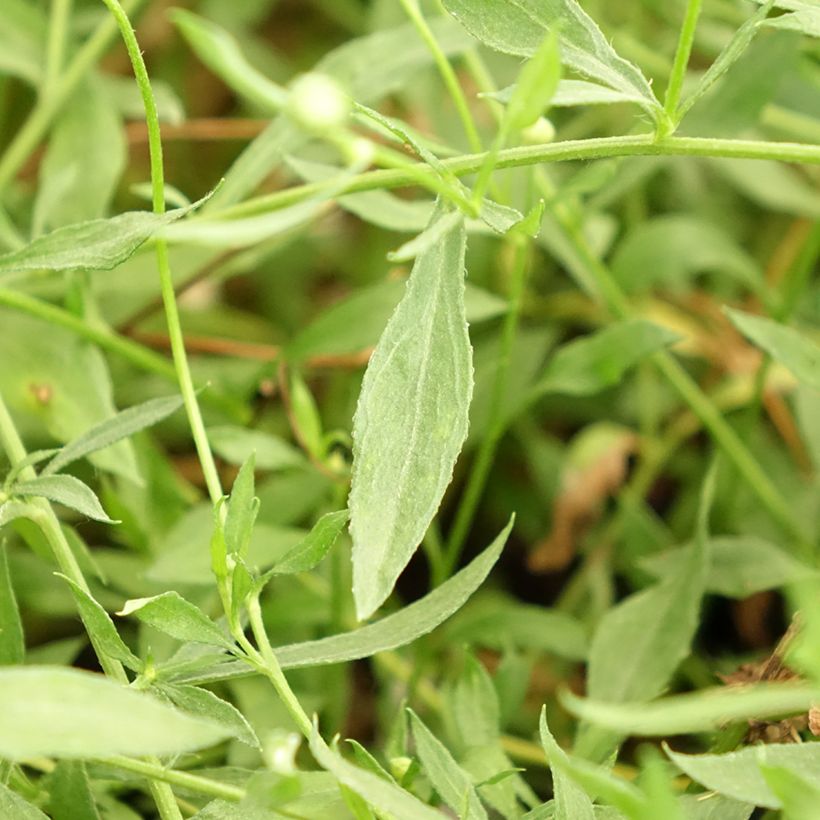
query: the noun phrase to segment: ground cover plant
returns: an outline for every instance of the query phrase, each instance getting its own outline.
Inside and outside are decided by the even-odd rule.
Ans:
[[[820,11],[813,0],[624,0],[261,0],[170,3],[144,0],[3,0],[0,18],[0,818],[140,818],[581,818],[817,818],[820,793],[820,576],[816,566],[820,444],[820,293],[816,276],[820,242]]]

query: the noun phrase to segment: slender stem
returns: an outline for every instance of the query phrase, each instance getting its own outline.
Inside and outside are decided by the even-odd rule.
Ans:
[[[63,67],[68,36],[68,30],[72,6],[72,0],[52,0],[49,18],[49,28],[47,45],[45,75],[40,91],[43,96],[48,96],[56,85]]]
[[[520,320],[530,255],[530,244],[520,235],[514,235],[514,259],[511,268],[511,283],[509,300],[500,342],[500,352],[493,387],[487,432],[481,442],[478,453],[471,467],[469,478],[461,498],[442,563],[445,578],[451,574],[457,564],[492,466],[498,444],[507,426],[504,410],[504,403],[512,357],[513,348]]]
[[[158,238],[155,243],[156,254],[166,318],[174,363],[189,422],[211,501],[215,504],[223,495],[221,484],[207,436],[187,358],[168,256],[167,242],[162,238]],[[115,19],[126,47],[143,101],[148,135],[151,174],[153,206],[154,212],[159,214],[165,212],[163,159],[159,120],[153,93],[144,60],[131,23],[119,0],[103,0]]]
[[[98,27],[86,43],[78,52],[49,94],[39,99],[23,125],[17,132],[0,160],[0,193],[3,192],[47,132],[48,128],[55,116],[89,70],[109,47],[117,31],[115,23],[107,17]],[[125,0],[125,7],[131,14],[145,0]]]
[[[246,797],[246,791],[242,788],[186,772],[167,768],[154,762],[119,756],[100,759],[100,763],[155,780],[202,794],[233,802],[239,802]]]
[[[681,29],[676,52],[664,99],[664,109],[667,116],[667,121],[664,125],[665,131],[661,136],[665,136],[675,129],[677,125],[677,113],[686,71],[693,45],[696,28],[702,5],[702,0],[688,0],[684,21]]]
[[[259,670],[268,677],[300,731],[309,740],[312,733],[312,722],[300,704],[289,684],[281,668],[269,641],[263,622],[258,596],[251,596],[247,603],[247,607],[251,628],[260,651],[264,663],[258,666]]]
[[[476,152],[481,151],[482,143],[471,114],[466,98],[456,75],[447,57],[442,50],[419,8],[416,0],[400,0],[401,4],[430,51],[449,94],[455,105],[471,149]]]
[[[772,160],[793,163],[820,164],[820,145],[798,143],[671,136],[658,140],[654,134],[647,134],[586,139],[513,147],[498,151],[496,167],[502,169],[573,160],[589,160],[625,156],[688,156]],[[237,218],[279,209],[297,203],[331,190],[337,196],[358,192],[404,187],[415,184],[415,175],[409,170],[372,170],[352,177],[343,183],[333,180],[310,183],[250,199],[243,203],[209,214],[209,218]],[[442,160],[443,166],[458,176],[479,172],[486,158],[486,153],[477,153]]]

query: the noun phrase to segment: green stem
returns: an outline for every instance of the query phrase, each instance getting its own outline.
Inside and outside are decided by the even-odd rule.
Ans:
[[[471,114],[466,98],[456,75],[447,57],[442,50],[419,8],[416,0],[400,0],[402,6],[431,53],[447,90],[455,105],[470,146],[471,150],[477,152],[481,151],[482,143]]]
[[[98,27],[86,43],[77,53],[49,94],[40,98],[32,110],[23,126],[19,129],[0,160],[0,193],[3,192],[41,140],[45,135],[53,119],[89,70],[109,47],[117,31],[116,26],[112,20],[106,19]],[[126,0],[126,7],[131,14],[145,0]]]
[[[667,121],[664,125],[666,130],[659,136],[665,136],[674,131],[677,125],[677,114],[684,80],[694,40],[695,32],[702,5],[702,0],[688,0],[684,21],[681,29],[676,52],[664,100],[664,109],[667,116]]]
[[[99,760],[102,764],[139,775],[153,781],[159,781],[201,794],[233,802],[239,802],[246,797],[246,791],[242,788],[179,770],[170,769],[151,761],[141,760],[120,756],[115,756]]]
[[[498,151],[495,168],[501,169],[575,160],[590,160],[624,156],[687,156],[771,160],[792,163],[820,164],[820,145],[798,143],[670,136],[659,140],[651,132],[646,134],[577,140],[513,147]],[[416,175],[409,169],[369,171],[352,177],[344,183],[333,180],[310,183],[250,199],[243,203],[209,214],[209,218],[236,218],[277,210],[332,190],[336,196],[366,191],[404,187],[414,184]],[[460,177],[478,172],[486,159],[486,152],[441,160],[444,167]]]
[[[155,246],[161,289],[173,359],[189,422],[211,501],[215,504],[223,495],[222,487],[207,436],[187,358],[168,256],[167,242],[162,238],[157,238]],[[158,114],[150,81],[142,54],[131,23],[119,0],[103,0],[116,21],[128,53],[143,102],[148,135],[151,175],[153,207],[155,213],[160,214],[165,212],[164,181],[162,146]]]
[[[56,85],[64,64],[69,23],[71,14],[72,0],[52,0],[47,44],[45,76],[40,91],[43,96],[48,96]]]
[[[444,576],[449,578],[457,564],[493,463],[497,447],[507,426],[504,410],[504,403],[512,357],[513,347],[519,326],[529,260],[529,244],[521,235],[515,235],[513,239],[515,255],[511,271],[510,295],[500,343],[500,352],[493,387],[487,432],[481,442],[478,453],[471,467],[468,482],[461,498],[442,563]]]

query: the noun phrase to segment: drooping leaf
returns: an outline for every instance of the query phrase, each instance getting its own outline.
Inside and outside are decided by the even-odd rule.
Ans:
[[[223,739],[227,734],[222,727],[188,716],[144,693],[139,692],[95,674],[68,668],[32,667],[0,669],[0,700],[5,706],[0,712],[0,755],[11,760],[24,760],[42,756],[69,758],[89,758],[116,755],[163,755],[201,748]]]
[[[197,607],[174,591],[169,591],[158,595],[147,598],[128,600],[117,614],[124,617],[133,615],[141,621],[181,641],[192,641],[224,647],[232,647],[232,643],[212,620]]]
[[[551,768],[553,779],[553,787],[555,798],[555,820],[593,820],[595,813],[592,802],[587,794],[567,775],[568,757],[555,740],[550,732],[546,718],[546,706],[541,709],[540,724],[540,739]]]
[[[317,640],[277,647],[276,656],[283,669],[345,662],[365,657],[405,645],[430,632],[460,608],[484,581],[500,555],[512,526],[512,520],[489,546],[468,565],[427,595],[393,614],[353,631]],[[246,664],[228,663],[223,665],[215,676],[207,676],[204,680],[215,680],[248,674],[248,668]],[[195,674],[184,680],[191,683],[203,680]]]
[[[19,497],[42,497],[70,508],[89,518],[105,523],[113,524],[117,522],[109,518],[103,509],[95,493],[85,484],[74,476],[64,475],[48,475],[35,478],[28,481],[16,483],[12,489],[13,494]]]
[[[164,398],[154,399],[126,409],[95,426],[79,437],[65,445],[43,470],[41,475],[48,475],[56,473],[70,464],[90,454],[106,448],[113,444],[155,424],[169,416],[182,406],[183,401],[180,395]]]
[[[408,710],[417,754],[428,777],[441,798],[453,811],[466,820],[485,820],[488,816],[479,799],[469,775],[460,767],[449,751],[424,724],[412,710]]]
[[[256,468],[260,470],[279,470],[305,465],[305,459],[297,449],[279,437],[263,431],[228,425],[208,428],[208,438],[215,453],[233,465],[242,465],[254,452]]]
[[[575,0],[454,0],[444,0],[446,9],[477,38],[494,49],[522,56],[533,56],[549,31],[555,30],[560,41],[562,62],[580,73],[639,100],[641,105],[654,116],[658,114],[660,107],[647,80],[637,67],[617,54],[596,24]]]
[[[271,574],[289,574],[309,571],[320,563],[333,545],[349,519],[349,512],[344,510],[327,513],[320,518],[302,542],[286,553],[281,560],[277,562],[271,570]]]
[[[743,335],[790,370],[799,381],[815,389],[820,389],[820,346],[794,329],[767,318],[756,316],[726,307],[727,314],[733,323]]]
[[[472,393],[472,359],[464,308],[464,271],[465,235],[462,223],[443,236],[439,242],[417,258],[408,283],[407,293],[391,318],[370,361],[362,387],[353,427],[354,457],[350,506],[353,543],[353,585],[358,618],[368,618],[384,601],[421,540],[440,503],[467,432],[468,409]],[[440,208],[436,219],[445,216]]]
[[[569,693],[563,694],[562,699],[571,712],[595,724],[625,734],[648,736],[691,733],[713,730],[733,720],[762,719],[807,711],[820,694],[818,687],[804,684],[783,683],[779,684],[759,684],[738,689],[730,687],[710,689],[664,698],[648,703],[616,703],[580,698]]]
[[[710,539],[710,565],[706,582],[708,591],[728,597],[744,598],[761,591],[781,587],[815,575],[818,571],[769,541],[751,535],[718,537]],[[642,568],[659,577],[670,577],[678,573],[685,564],[690,546],[647,557],[641,563]]]
[[[557,350],[549,362],[543,375],[533,387],[531,393],[533,397],[549,393],[561,393],[569,395],[590,395],[619,383],[628,370],[652,353],[672,344],[681,337],[667,329],[641,319],[634,319],[618,323],[587,337],[571,342]]]
[[[335,775],[340,782],[358,794],[376,809],[398,820],[440,820],[441,815],[408,792],[376,775],[362,769],[344,760],[339,754],[328,747],[315,728],[310,739],[311,752],[321,766]]]
[[[22,624],[16,598],[9,571],[6,547],[4,543],[0,541],[0,666],[10,666],[22,664],[25,656],[25,642]]]
[[[160,688],[161,692],[183,711],[194,716],[205,719],[212,723],[223,726],[226,732],[246,744],[257,749],[261,748],[255,732],[241,712],[234,706],[208,690],[192,686],[163,684]]]
[[[95,645],[110,657],[120,662],[128,668],[135,671],[141,671],[143,667],[142,663],[125,644],[108,614],[95,599],[69,578],[62,576],[70,586],[87,632],[94,637]]]
[[[760,766],[781,768],[815,783],[820,775],[820,744],[812,743],[797,744],[766,744],[743,748],[739,751],[721,755],[688,755],[666,750],[673,762],[687,775],[707,788],[741,801],[772,809],[782,809],[782,802],[768,784]]]

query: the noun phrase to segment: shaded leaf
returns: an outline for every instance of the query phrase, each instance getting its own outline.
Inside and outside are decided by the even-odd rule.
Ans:
[[[5,544],[0,541],[0,666],[10,666],[22,664],[25,657],[25,642],[22,624],[16,598],[9,571],[7,553]],[[2,521],[2,507],[0,507],[0,521]]]
[[[0,700],[5,706],[0,712],[0,755],[11,760],[23,760],[41,756],[72,758],[104,757],[117,754],[134,755],[171,754],[203,747],[219,741],[227,735],[224,729],[202,720],[190,717],[144,693],[138,692],[98,675],[78,670],[52,667],[0,668]]]
[[[47,816],[17,793],[16,793],[0,782],[0,816],[17,820],[48,820]]]
[[[100,815],[93,796],[85,764],[76,760],[60,761],[49,779],[50,793],[50,811],[52,820],[100,820]]]
[[[464,259],[466,240],[462,223],[416,259],[405,295],[379,341],[365,375],[353,426],[354,456],[350,505],[353,546],[353,586],[359,620],[368,617],[383,603],[423,537],[451,479],[453,467],[467,433],[468,410],[472,392],[472,359],[464,308]]]
[[[521,70],[506,110],[506,119],[511,129],[522,130],[533,124],[542,114],[550,103],[558,87],[561,77],[561,60],[555,30],[551,28],[532,57]]]
[[[242,465],[251,454],[255,454],[255,467],[260,470],[279,470],[302,465],[306,464],[303,455],[293,446],[277,436],[260,430],[255,430],[234,426],[208,427],[208,438],[215,453],[233,465]]]

